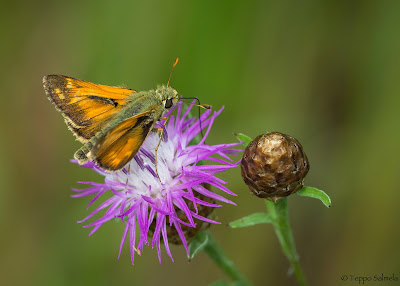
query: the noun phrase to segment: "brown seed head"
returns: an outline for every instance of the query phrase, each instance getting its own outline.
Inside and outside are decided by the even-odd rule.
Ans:
[[[310,168],[307,157],[300,143],[294,138],[288,135],[277,132],[271,132],[257,137],[246,147],[241,163],[241,173],[244,180],[252,193],[261,198],[265,198],[271,201],[275,202],[301,189],[303,185],[303,181]]]

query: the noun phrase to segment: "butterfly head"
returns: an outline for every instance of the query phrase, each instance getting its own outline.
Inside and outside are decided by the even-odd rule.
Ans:
[[[168,86],[160,86],[156,91],[157,94],[159,95],[165,109],[169,109],[177,103],[179,99],[177,91],[173,88]]]

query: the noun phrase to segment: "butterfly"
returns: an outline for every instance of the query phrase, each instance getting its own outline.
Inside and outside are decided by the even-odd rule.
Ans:
[[[48,75],[43,77],[43,85],[48,98],[62,114],[68,127],[80,142],[85,144],[73,155],[80,165],[92,161],[101,168],[109,172],[114,172],[122,169],[137,153],[148,135],[155,127],[156,122],[164,118],[163,114],[178,102],[179,98],[178,93],[175,89],[169,86],[169,79],[166,86],[161,86],[154,90],[144,91],[139,91],[121,87],[114,87],[97,84],[61,75]],[[176,66],[178,59],[176,59],[172,69]]]

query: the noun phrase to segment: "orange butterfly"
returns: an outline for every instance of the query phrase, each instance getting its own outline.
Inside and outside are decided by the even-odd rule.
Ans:
[[[100,85],[60,75],[48,75],[43,78],[43,85],[49,99],[63,115],[68,126],[80,142],[84,144],[74,155],[80,164],[92,161],[105,170],[111,172],[120,170],[135,156],[157,121],[163,118],[163,114],[179,100],[177,91],[168,85],[159,87],[155,90],[137,92],[131,89]],[[173,67],[178,63],[177,58]]]

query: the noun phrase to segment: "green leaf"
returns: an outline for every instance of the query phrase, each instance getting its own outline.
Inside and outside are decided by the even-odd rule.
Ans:
[[[309,197],[319,199],[323,204],[329,208],[331,205],[331,200],[329,196],[323,191],[316,188],[305,186],[297,192],[296,193],[301,196]]]
[[[244,147],[248,147],[246,146],[253,140],[250,137],[244,134],[240,133],[236,133],[234,134],[238,139],[238,140],[246,142],[244,143]]]
[[[189,252],[190,254],[188,258],[191,259],[192,259],[201,251],[206,247],[209,241],[209,234],[207,231],[204,231],[197,233],[190,243],[189,246]]]
[[[265,213],[255,213],[250,215],[234,221],[228,224],[231,226],[229,227],[236,228],[251,226],[263,223],[273,223],[273,219],[272,218],[269,214]]]

